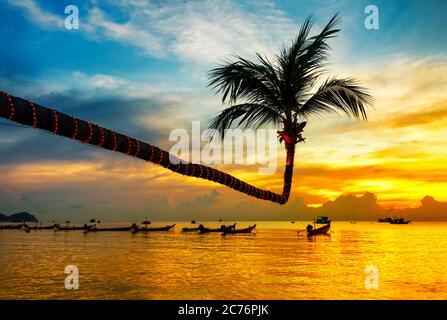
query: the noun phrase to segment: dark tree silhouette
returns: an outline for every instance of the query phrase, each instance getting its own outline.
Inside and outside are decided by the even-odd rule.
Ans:
[[[278,131],[280,142],[284,141],[287,154],[283,190],[280,203],[285,203],[289,197],[292,183],[295,145],[305,139],[300,135],[311,116],[321,116],[325,114],[339,111],[355,118],[367,118],[365,107],[372,104],[372,97],[368,94],[366,89],[360,86],[356,80],[331,78],[326,80],[314,93],[310,92],[324,73],[330,47],[326,42],[341,30],[335,28],[340,19],[335,15],[318,35],[309,37],[313,22],[312,18],[307,18],[300,30],[298,35],[290,47],[283,47],[273,62],[257,53],[258,62],[252,62],[239,56],[233,61],[228,61],[210,72],[210,85],[222,94],[222,102],[230,105],[217,116],[212,123],[211,127],[220,131],[223,138],[224,130],[230,128],[236,120],[238,127],[247,128],[252,127],[257,128],[271,124],[282,127],[282,131]]]

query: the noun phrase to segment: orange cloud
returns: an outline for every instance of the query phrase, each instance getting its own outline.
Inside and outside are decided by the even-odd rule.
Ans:
[[[442,100],[439,104],[437,103],[425,106],[430,110],[420,110],[413,112],[402,114],[398,114],[393,117],[391,117],[383,123],[378,124],[379,126],[384,125],[388,125],[393,128],[398,128],[412,126],[418,126],[425,125],[443,120],[447,118],[447,102]]]

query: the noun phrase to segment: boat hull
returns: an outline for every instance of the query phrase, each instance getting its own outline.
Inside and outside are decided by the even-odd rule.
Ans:
[[[52,226],[38,226],[30,227],[31,230],[54,230],[54,228],[58,226],[55,225],[50,225]]]
[[[246,234],[250,233],[256,228],[256,224],[254,225],[244,229],[238,229],[240,230],[235,229],[231,230],[227,230],[223,232],[224,236],[226,234]]]
[[[93,228],[89,230],[92,232],[130,232],[132,228],[133,227],[116,227],[114,228]]]
[[[186,227],[182,229],[182,232],[198,232],[199,230],[199,228],[198,227],[194,228],[186,228]]]
[[[223,226],[219,228],[212,229],[203,227],[204,228],[200,228],[199,226],[199,233],[201,234],[221,232],[225,232],[230,230],[234,230],[236,225],[236,223],[232,224],[234,225],[224,226]]]
[[[56,226],[55,229],[57,231],[75,231],[90,230],[93,228],[91,227],[84,227],[86,226],[78,227],[64,227]]]
[[[17,230],[22,228],[22,225],[3,225],[5,226],[0,226],[0,230]]]
[[[307,231],[307,235],[310,237],[316,235],[327,234],[329,232],[331,224],[329,222],[328,224],[322,227],[316,229],[310,230]]]
[[[168,231],[174,228],[175,224],[171,225],[165,226],[164,227],[146,228],[138,228],[138,232],[147,232],[164,231]]]

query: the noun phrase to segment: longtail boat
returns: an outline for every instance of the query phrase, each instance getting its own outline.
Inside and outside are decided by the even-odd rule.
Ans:
[[[0,226],[0,230],[16,230],[21,229],[23,225],[21,224],[19,225],[4,225]]]
[[[182,227],[182,232],[197,232],[199,231],[199,227],[195,227],[191,228],[184,227],[183,229]]]
[[[60,226],[58,225],[54,227],[56,231],[72,231],[87,230],[89,231],[93,229],[93,226],[88,226],[86,225],[78,227],[72,226],[74,227],[64,226]]]
[[[412,221],[408,220],[404,220],[403,218],[396,218],[398,219],[393,219],[390,221],[388,222],[391,224],[408,224]]]
[[[130,227],[118,227],[100,228],[93,228],[89,229],[89,231],[94,232],[107,232],[105,231],[112,232],[128,232],[132,230],[133,226],[128,226]]]
[[[245,234],[250,233],[256,228],[256,224],[253,225],[243,229],[226,229],[223,233],[223,235],[228,234]]]
[[[171,225],[169,225],[162,227],[141,228],[138,228],[138,232],[144,232],[161,231],[168,231],[174,228],[175,224]]]
[[[207,228],[202,225],[199,225],[199,233],[202,234],[213,232],[225,232],[229,230],[234,230],[236,225],[236,223],[235,223],[232,225],[227,226],[223,225],[219,228],[211,229],[212,228]]]
[[[315,229],[308,229],[307,231],[307,235],[308,237],[316,235],[325,234],[327,234],[329,232],[331,224],[329,222],[328,224],[322,227]]]
[[[29,228],[32,230],[53,230],[59,226],[58,224],[53,224],[55,225],[41,226],[33,226]]]

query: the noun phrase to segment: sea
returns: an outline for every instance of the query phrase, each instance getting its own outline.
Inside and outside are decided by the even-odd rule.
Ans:
[[[231,299],[447,299],[447,222],[413,222],[407,225],[393,225],[386,223],[358,221],[333,221],[330,234],[308,238],[303,231],[310,222],[302,221],[240,221],[236,228],[243,228],[253,224],[258,225],[252,234],[224,235],[220,233],[202,234],[180,232],[182,227],[193,227],[189,222],[152,222],[151,227],[177,223],[173,231],[142,233],[118,232],[86,233],[80,231],[62,231],[44,230],[27,232],[20,230],[0,230],[0,299]],[[130,221],[118,223],[101,223],[100,227],[130,225]],[[222,223],[215,221],[199,221],[208,227],[217,227]],[[233,221],[224,221],[227,225]]]

